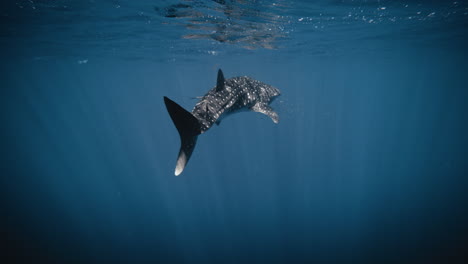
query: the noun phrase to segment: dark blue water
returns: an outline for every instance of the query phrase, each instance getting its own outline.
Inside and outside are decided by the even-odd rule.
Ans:
[[[466,263],[468,244],[468,158],[468,103],[468,4],[464,1],[176,1],[57,1],[2,2],[0,12],[1,142],[1,216],[2,263],[434,263]],[[277,125],[264,115],[246,112],[231,116],[199,137],[197,147],[183,175],[173,176],[180,139],[163,103],[166,95],[190,111],[199,97],[215,85],[217,68],[222,68],[227,78],[244,74],[279,88],[283,95],[272,104],[281,117]]]

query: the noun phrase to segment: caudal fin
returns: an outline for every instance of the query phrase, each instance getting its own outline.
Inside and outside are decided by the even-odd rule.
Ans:
[[[179,133],[181,141],[181,145],[176,165],[175,172],[176,177],[181,174],[190,158],[195,147],[198,135],[201,133],[199,121],[190,113],[173,101],[166,97],[164,97],[164,101],[168,112],[171,118]]]

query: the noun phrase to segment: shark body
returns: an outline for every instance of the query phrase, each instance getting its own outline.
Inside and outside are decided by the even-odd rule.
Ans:
[[[181,174],[190,158],[195,147],[198,136],[205,132],[215,124],[219,125],[222,119],[227,116],[242,111],[252,111],[262,113],[270,117],[274,123],[279,123],[279,116],[269,105],[276,97],[280,95],[280,91],[274,87],[246,76],[225,79],[221,68],[218,73],[216,86],[207,92],[195,106],[191,113],[187,111],[169,98],[164,97],[164,101],[169,114],[175,125],[179,133],[181,140],[181,145],[176,165],[175,174],[177,176]]]

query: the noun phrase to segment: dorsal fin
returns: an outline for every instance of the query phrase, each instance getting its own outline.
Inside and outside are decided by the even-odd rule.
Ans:
[[[219,69],[218,72],[217,80],[216,91],[220,91],[224,89],[225,83],[225,81],[223,73],[221,69]]]

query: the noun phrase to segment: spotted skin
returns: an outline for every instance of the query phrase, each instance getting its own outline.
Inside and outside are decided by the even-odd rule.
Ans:
[[[246,76],[225,79],[223,88],[214,87],[209,92],[201,98],[192,111],[192,114],[197,118],[201,125],[201,133],[205,132],[215,123],[219,123],[222,119],[228,115],[242,111],[247,111],[249,110],[265,114],[271,118],[276,123],[280,122],[278,115],[269,105],[276,97],[280,95],[280,91],[274,87]]]

